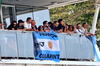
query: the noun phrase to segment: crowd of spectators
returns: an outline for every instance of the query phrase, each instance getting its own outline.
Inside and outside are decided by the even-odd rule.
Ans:
[[[38,31],[45,32],[50,32],[51,30],[56,32],[59,33],[63,33],[74,34],[72,33],[82,34],[86,36],[89,34],[89,35],[93,35],[93,34],[88,32],[87,29],[88,26],[86,22],[82,24],[82,28],[80,23],[79,22],[76,26],[76,27],[72,25],[65,24],[63,20],[64,19],[60,19],[57,21],[55,21],[52,23],[53,22],[43,21],[43,25],[41,25],[38,27],[37,28],[35,20],[32,20],[29,16],[26,20],[26,22],[24,22],[24,21],[20,19],[19,21],[18,19],[18,23],[15,21],[14,21],[5,29],[8,30],[16,30],[29,31],[35,31],[40,32]],[[0,29],[2,29],[2,25],[4,24],[0,23]]]

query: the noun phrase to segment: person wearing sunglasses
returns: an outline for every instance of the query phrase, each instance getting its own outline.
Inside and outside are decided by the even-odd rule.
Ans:
[[[10,30],[17,30],[17,22],[15,21],[13,21],[8,27],[7,29]]]
[[[76,26],[75,33],[80,34],[84,34],[84,31],[81,30],[81,24],[79,22]]]
[[[82,25],[82,26],[81,30],[87,34],[91,35],[89,36],[93,36],[95,35],[87,31],[88,26],[86,22],[85,21]]]

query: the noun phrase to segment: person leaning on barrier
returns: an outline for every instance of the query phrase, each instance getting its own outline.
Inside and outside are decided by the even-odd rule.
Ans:
[[[32,31],[31,26],[32,19],[29,17],[26,19],[26,22],[24,22],[24,27],[26,31]]]
[[[85,21],[82,25],[82,26],[81,30],[87,34],[91,35],[89,36],[94,36],[94,34],[88,32],[87,29],[88,26],[86,22]]]
[[[48,22],[48,26],[52,29],[53,29],[53,23],[52,22]]]
[[[59,23],[58,28],[60,33],[61,32],[66,32],[65,25],[63,21],[63,19],[59,19],[58,21]]]
[[[48,26],[48,22],[46,21],[44,21],[43,24],[43,30],[46,32],[50,32],[51,28]]]
[[[81,30],[81,24],[79,22],[76,26],[75,33],[79,34],[83,34],[83,35],[87,36],[85,32]]]
[[[53,26],[53,30],[56,32],[58,32],[59,28],[58,30],[58,22],[56,21],[54,21]]]
[[[19,20],[18,19],[17,30],[24,30],[24,21],[23,20]]]
[[[66,28],[65,26],[66,29],[66,33],[68,30],[68,24],[66,24]]]
[[[72,34],[75,33],[75,26],[71,25],[69,25],[68,28],[67,32],[68,34]]]
[[[10,30],[17,30],[17,22],[15,21],[13,21],[8,27],[7,29]]]
[[[35,20],[32,20],[31,25],[32,31],[38,31],[38,28],[37,28]]]
[[[38,28],[38,31],[43,32],[44,32],[43,27],[41,24]]]

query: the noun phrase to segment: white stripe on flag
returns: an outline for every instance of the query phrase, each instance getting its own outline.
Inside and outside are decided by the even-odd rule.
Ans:
[[[45,50],[56,51],[60,51],[59,46],[59,40],[55,40],[45,39],[37,39],[38,43],[40,42],[44,42],[44,46],[42,46],[44,47],[40,46],[41,50]]]

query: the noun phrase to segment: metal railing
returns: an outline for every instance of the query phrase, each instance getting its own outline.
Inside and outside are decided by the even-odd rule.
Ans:
[[[34,53],[34,47],[33,36],[32,32],[28,32],[14,31],[0,31],[0,56],[3,57],[15,57],[20,58],[18,57],[23,57],[28,58],[26,57],[35,58]],[[89,60],[94,59],[94,52],[92,43],[83,35],[73,34],[72,35],[59,33],[58,35],[59,39],[60,49],[60,58],[67,59],[91,59]]]

